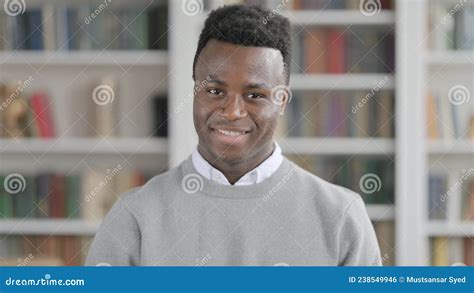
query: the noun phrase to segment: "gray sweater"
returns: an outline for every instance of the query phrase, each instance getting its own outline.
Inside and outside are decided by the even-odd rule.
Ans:
[[[92,243],[85,265],[177,265],[212,266],[243,265],[266,266],[283,265],[296,266],[381,265],[381,257],[375,234],[361,197],[348,189],[332,184],[302,169],[286,158],[274,174],[260,183],[246,186],[226,186],[200,176],[195,169],[190,156],[178,166],[149,180],[145,185],[131,190],[121,195],[103,221]]]

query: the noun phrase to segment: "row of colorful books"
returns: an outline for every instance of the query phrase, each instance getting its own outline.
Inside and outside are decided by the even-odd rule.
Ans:
[[[138,49],[167,49],[167,43],[168,19],[166,2],[161,2],[157,5],[151,5],[147,8],[139,6],[131,7],[122,7],[115,5],[110,1],[103,1],[95,5],[84,4],[86,5],[46,4],[39,8],[29,8],[22,14],[15,16],[10,16],[0,13],[0,40],[4,39],[0,44],[0,50],[68,50],[125,49],[129,50]]]
[[[325,156],[289,155],[288,158],[303,168],[323,179],[338,185],[343,186],[359,193],[367,204],[390,204],[394,203],[394,177],[395,175],[394,162],[388,158],[370,158],[342,156]]]
[[[0,248],[0,266],[79,266],[83,265],[92,239],[91,237],[63,236],[35,235],[26,235],[18,236],[11,235],[7,236],[2,236]]]
[[[392,31],[375,29],[369,30],[359,27],[353,27],[349,30],[345,30],[338,28],[314,27],[307,27],[304,29],[295,30],[292,39],[292,52],[293,58],[291,66],[292,72],[297,73],[315,74],[326,73],[334,74],[347,73],[393,73],[395,66],[395,51],[394,36]]]
[[[432,264],[434,266],[444,266],[461,265],[474,266],[474,238],[458,238],[438,237],[434,237],[430,239],[431,248]]]
[[[94,221],[99,221],[103,218],[120,194],[136,186],[143,185],[150,176],[138,170],[124,170],[121,165],[111,169],[92,169],[80,174],[43,173],[30,176],[24,176],[17,173],[7,174],[0,176],[1,187],[0,192],[0,217],[5,218],[79,218]]]
[[[46,138],[57,137],[56,126],[58,122],[53,118],[57,117],[55,104],[46,90],[34,90],[30,92],[24,91],[28,86],[11,82],[0,83],[0,133],[0,137],[27,137]],[[119,129],[118,124],[121,118],[118,107],[120,98],[120,92],[118,88],[118,82],[112,78],[103,78],[98,87],[93,87],[88,91],[90,95],[85,95],[83,103],[87,105],[87,112],[83,119],[87,121],[88,128],[84,131],[84,136],[93,137],[118,137]],[[158,94],[152,97],[150,110],[151,120],[148,135],[163,137],[168,136],[168,103],[166,94]]]
[[[276,137],[292,136],[297,137],[312,137],[316,136],[323,137],[375,137],[390,138],[394,137],[394,108],[395,99],[392,92],[386,91],[356,92],[346,91],[325,93],[321,92],[298,92],[294,91],[291,102],[287,106],[285,115],[281,117],[277,131]]]
[[[0,103],[2,111],[0,115],[0,124],[3,126],[0,130],[0,136],[5,137],[35,137],[48,138],[56,136],[53,122],[54,121],[50,107],[50,101],[48,96],[45,92],[39,91],[33,93],[26,99],[17,89],[16,85],[12,84],[8,85],[9,86],[0,84]]]
[[[429,199],[428,210],[429,219],[434,220],[453,220],[457,221],[466,220],[474,220],[474,180],[472,176],[474,173],[474,168],[463,170],[454,176],[441,172],[434,172],[433,170],[429,176],[428,183]]]
[[[430,32],[429,36],[431,49],[436,50],[474,50],[474,41],[472,37],[474,33],[474,3],[471,1],[436,1],[430,9]]]
[[[468,93],[466,88],[466,96],[462,97],[461,95],[459,101],[453,93],[450,98],[443,95],[436,95],[430,94],[427,98],[427,134],[429,139],[474,139],[474,108],[469,103]],[[463,89],[459,87],[459,93],[462,94]],[[454,87],[452,92],[457,91]]]

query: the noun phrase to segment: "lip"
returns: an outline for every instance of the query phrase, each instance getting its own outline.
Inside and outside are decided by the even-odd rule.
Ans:
[[[249,129],[239,128],[220,127],[211,127],[211,130],[214,131],[221,130],[233,132],[243,132],[247,133],[251,131]]]
[[[237,144],[241,143],[247,138],[250,131],[248,130],[236,128],[232,128],[222,127],[223,128],[218,127],[214,128],[215,127],[211,128],[211,135],[215,137],[216,140],[224,144],[229,145]],[[235,136],[226,135],[217,130],[221,130],[235,132],[242,132],[243,134]]]

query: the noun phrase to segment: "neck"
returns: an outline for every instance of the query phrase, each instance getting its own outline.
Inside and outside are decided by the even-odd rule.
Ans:
[[[213,157],[207,152],[198,144],[198,150],[205,160],[209,162],[212,166],[222,172],[230,184],[234,184],[243,176],[250,171],[254,169],[258,166],[269,157],[273,154],[274,146],[273,141],[269,144],[258,153],[251,157],[245,160],[232,161],[228,161]]]

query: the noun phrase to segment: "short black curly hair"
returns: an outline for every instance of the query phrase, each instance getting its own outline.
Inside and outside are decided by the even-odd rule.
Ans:
[[[288,84],[290,77],[291,51],[291,27],[288,19],[266,8],[256,5],[227,5],[212,11],[206,20],[202,31],[199,38],[198,45],[194,59],[193,66],[193,79],[195,79],[195,69],[199,55],[209,40],[214,39],[221,41],[244,46],[266,47],[276,49],[280,51],[283,57],[284,67],[286,81]]]

